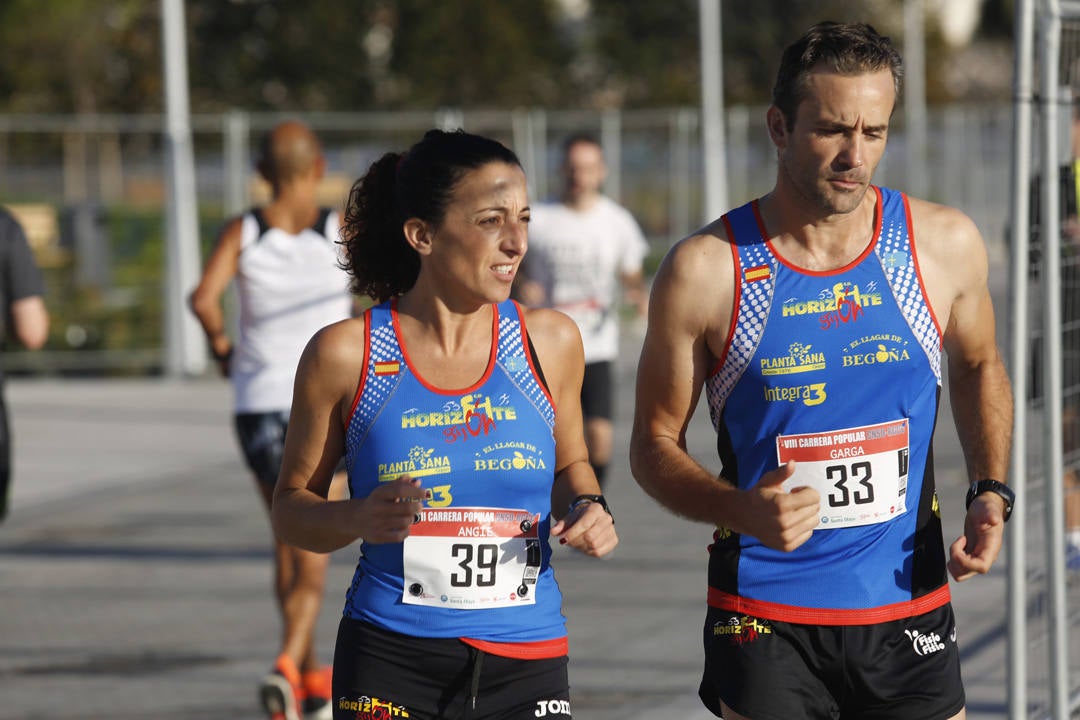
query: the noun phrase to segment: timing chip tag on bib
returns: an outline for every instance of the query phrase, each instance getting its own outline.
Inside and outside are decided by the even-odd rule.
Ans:
[[[874,524],[888,521],[905,513],[909,457],[909,420],[904,419],[884,423],[816,433],[777,436],[777,459],[781,465],[792,459],[797,462],[794,474],[782,484],[784,490],[808,486],[817,490],[821,496],[819,529],[830,529]]]
[[[534,604],[541,559],[541,548],[538,530],[540,516],[525,510],[481,507],[451,507],[421,510],[403,545],[404,579],[403,603],[464,609],[483,609]]]

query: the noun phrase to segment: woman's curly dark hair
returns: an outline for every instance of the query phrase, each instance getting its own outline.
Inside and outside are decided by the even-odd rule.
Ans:
[[[403,229],[406,219],[417,218],[436,226],[442,221],[458,181],[470,171],[492,162],[501,162],[521,167],[517,155],[496,140],[459,131],[429,130],[422,139],[405,153],[390,152],[379,158],[351,188],[341,228],[341,243],[345,249],[343,267],[352,277],[352,291],[381,302],[405,292],[415,284],[420,267],[420,257],[406,242]]]

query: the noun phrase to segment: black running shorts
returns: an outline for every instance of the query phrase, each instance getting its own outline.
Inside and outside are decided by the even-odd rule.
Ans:
[[[241,449],[247,465],[260,483],[272,487],[276,482],[282,461],[285,435],[290,414],[286,411],[277,412],[239,413],[234,416],[235,428]]]
[[[275,411],[259,413],[239,413],[234,416],[234,423],[239,443],[247,465],[259,483],[272,488],[276,483],[283,457],[284,445],[289,416],[288,411]],[[335,468],[335,473],[345,471],[344,456]]]
[[[841,717],[845,720],[943,720],[959,713],[966,701],[961,679],[954,615],[949,604],[920,616],[866,626],[815,626],[764,620],[710,607],[704,629],[705,665],[699,694],[704,704],[719,717],[721,701],[738,714],[757,720],[830,720]]]
[[[585,364],[581,397],[583,414],[586,419],[593,418],[612,419],[614,411],[614,394],[613,361],[602,361]]]
[[[566,720],[571,717],[566,657],[530,660],[501,657],[480,651],[455,638],[419,638],[385,630],[368,623],[345,617],[339,624],[333,668],[333,717],[337,720],[388,720],[405,717],[415,720]]]

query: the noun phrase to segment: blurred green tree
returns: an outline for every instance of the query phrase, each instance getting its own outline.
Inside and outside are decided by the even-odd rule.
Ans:
[[[252,110],[316,111],[370,108],[372,104],[372,80],[362,44],[376,3],[371,0],[274,0],[257,2],[210,0],[186,0],[189,50],[189,75],[193,110],[213,112],[236,107]]]
[[[572,107],[645,107],[695,104],[699,96],[698,3],[694,0],[455,0],[451,3],[417,0],[186,0],[192,110],[211,113],[233,107],[257,111],[305,112],[343,110],[429,109],[433,107],[498,108],[521,106]],[[162,110],[160,0],[3,0],[0,4],[0,112],[153,112]],[[803,29],[822,19],[869,21],[885,33],[902,38],[902,4],[891,0],[756,0],[753,4],[722,2],[725,96],[733,103],[767,103],[780,49]],[[950,57],[937,32],[928,32],[928,91],[931,101],[947,97],[940,78]],[[1012,0],[986,0],[982,32],[1001,41],[1010,32]]]
[[[571,51],[558,32],[555,4],[549,0],[504,0],[494,3],[483,0],[459,0],[433,3],[426,0],[400,0],[384,5],[394,11],[385,13],[392,21],[394,38],[390,68],[390,85],[383,99],[394,106],[405,107],[457,106],[486,108],[562,104],[575,102],[569,87],[565,82],[566,69],[571,59]]]
[[[131,112],[160,108],[162,103],[161,94],[158,3],[145,0],[54,0],[44,3],[34,0],[6,0],[0,4],[0,112]]]
[[[601,91],[595,99],[599,104],[632,107],[693,104],[697,102],[700,92],[698,0],[671,0],[663,3],[617,0],[592,0],[591,41],[582,49],[588,66],[593,68],[595,86]]]

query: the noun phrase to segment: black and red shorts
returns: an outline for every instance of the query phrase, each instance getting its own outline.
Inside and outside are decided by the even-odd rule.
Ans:
[[[736,713],[757,720],[821,719],[868,720],[943,720],[959,713],[965,704],[956,639],[955,621],[951,605],[947,604],[923,615],[871,625],[842,626],[802,625],[758,618],[710,607],[704,629],[705,665],[699,694],[704,704],[719,717],[721,701]]]
[[[389,631],[365,622],[345,617],[339,624],[333,668],[333,716],[335,720],[393,720],[407,717],[411,720],[537,720],[567,720],[571,717],[566,656],[544,659],[521,659],[504,657],[483,652],[455,638],[420,638]]]

